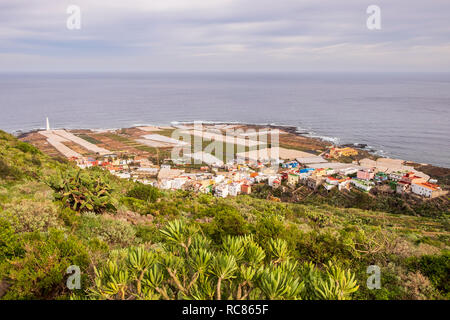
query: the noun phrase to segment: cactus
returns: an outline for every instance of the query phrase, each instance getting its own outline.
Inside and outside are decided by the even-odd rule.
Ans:
[[[112,188],[102,175],[96,172],[92,172],[79,170],[77,172],[71,171],[61,172],[59,176],[52,176],[46,183],[56,192],[55,199],[61,201],[75,211],[92,211],[98,213],[105,211],[115,211],[115,207],[112,203],[111,193]]]

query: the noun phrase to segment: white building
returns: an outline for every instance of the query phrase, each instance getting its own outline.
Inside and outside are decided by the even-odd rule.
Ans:
[[[346,180],[344,181],[340,183],[339,182],[338,189],[340,191],[344,189],[348,188],[351,181],[352,180]]]
[[[276,175],[272,175],[268,177],[268,185],[272,187],[273,185],[273,183],[274,181],[279,179],[280,178]]]
[[[337,186],[335,184],[331,184],[326,182],[326,183],[323,184],[324,188],[328,191],[334,188],[335,187]]]
[[[354,168],[344,168],[339,170],[339,173],[343,175],[349,175],[357,173],[358,169]]]
[[[123,179],[127,179],[131,178],[131,174],[129,173],[127,173],[123,172],[125,173],[114,173],[114,175],[118,177]]]
[[[241,185],[238,183],[233,183],[229,185],[228,186],[228,194],[231,196],[237,196],[239,192],[240,194],[241,189]]]
[[[172,187],[172,180],[163,180],[159,182],[159,188],[164,189],[171,189]]]
[[[171,189],[177,189],[175,190],[181,189],[184,184],[186,183],[187,179],[185,178],[176,178],[171,181]]]
[[[214,181],[217,185],[218,184],[224,181],[225,180],[225,176],[223,175],[218,175],[214,177]]]
[[[218,197],[226,198],[227,197],[229,192],[227,184],[220,184],[215,187],[215,196]]]
[[[351,182],[356,187],[362,190],[367,191],[367,192],[371,190],[373,186],[373,183],[367,181],[363,181],[358,179],[352,179]]]
[[[436,185],[429,183],[412,183],[411,186],[411,191],[416,194],[426,197],[430,198],[441,189]]]
[[[394,181],[398,181],[408,172],[404,171],[397,171],[393,172],[389,174],[389,178]]]
[[[255,177],[256,182],[258,183],[268,180],[268,176],[267,175],[259,174],[259,175]]]
[[[326,183],[333,185],[337,185],[339,184],[339,180],[336,178],[331,177],[327,177],[326,179]]]

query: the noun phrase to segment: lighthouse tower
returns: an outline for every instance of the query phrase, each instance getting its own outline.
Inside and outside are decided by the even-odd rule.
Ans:
[[[49,131],[50,131],[50,126],[48,116],[46,119],[46,130]]]

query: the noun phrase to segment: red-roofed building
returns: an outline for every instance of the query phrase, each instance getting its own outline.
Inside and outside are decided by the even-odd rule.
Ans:
[[[421,177],[415,176],[414,172],[410,172],[406,174],[400,179],[400,181],[408,184],[417,183],[423,183],[427,181],[425,179]]]
[[[340,181],[339,179],[331,176],[328,176],[326,179],[326,183],[333,185],[338,185]]]
[[[447,192],[442,190],[438,185],[427,182],[419,182],[417,183],[412,183],[411,185],[411,189],[413,193],[426,197],[431,198],[437,197],[446,194]]]
[[[242,184],[241,187],[241,193],[244,194],[251,194],[251,185],[246,184]]]

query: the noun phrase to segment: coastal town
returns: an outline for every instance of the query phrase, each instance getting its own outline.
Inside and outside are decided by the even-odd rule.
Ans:
[[[185,190],[203,193],[209,193],[222,198],[244,194],[251,194],[256,187],[264,185],[273,189],[283,188],[293,190],[304,186],[312,191],[323,190],[330,191],[334,189],[343,192],[353,189],[368,193],[374,190],[400,194],[407,194],[425,199],[441,197],[448,193],[446,186],[440,185],[438,180],[418,170],[402,159],[377,158],[355,147],[330,145],[322,141],[303,137],[282,128],[260,127],[241,125],[212,124],[203,126],[201,131],[189,124],[174,126],[144,126],[125,129],[91,130],[52,130],[47,119],[47,129],[26,134],[21,139],[33,144],[49,155],[56,157],[63,157],[82,168],[99,167],[120,178],[133,180],[167,190]],[[231,156],[226,159],[217,157],[214,153],[203,150],[185,153],[182,158],[172,159],[171,152],[174,148],[191,150],[192,140],[199,138],[232,147]],[[269,139],[259,139],[262,135],[269,136],[276,131],[279,141],[276,145]],[[190,137],[183,140],[173,138],[175,129]]]

